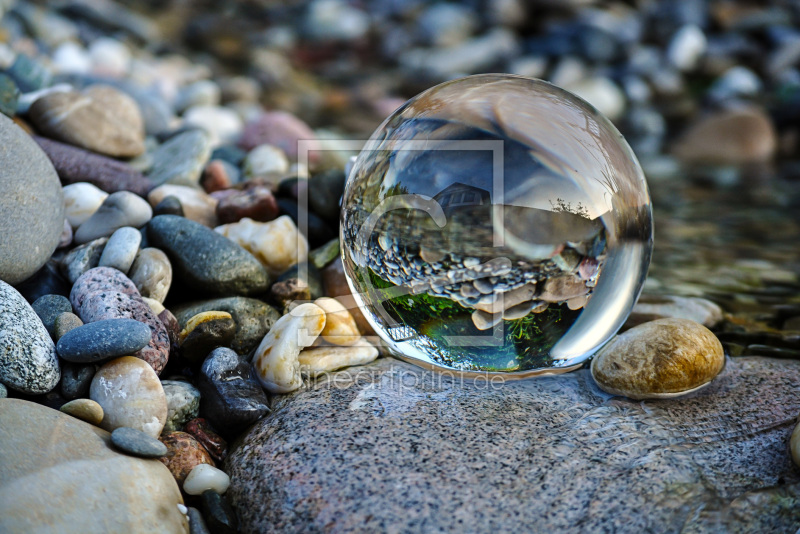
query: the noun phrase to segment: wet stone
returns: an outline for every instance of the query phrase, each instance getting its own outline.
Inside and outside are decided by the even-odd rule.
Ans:
[[[222,462],[228,454],[228,445],[225,439],[220,436],[210,425],[204,418],[196,418],[187,422],[184,427],[184,431],[190,434],[202,444],[216,462]]]
[[[211,352],[202,365],[196,384],[202,395],[201,412],[211,423],[225,435],[233,435],[255,422],[269,412],[269,402],[261,386],[255,377],[251,364],[232,350],[225,348],[218,348]]]
[[[164,427],[165,432],[181,430],[186,422],[197,417],[199,412],[200,396],[200,392],[188,382],[173,380],[162,380],[162,384],[167,400],[168,411],[166,423]]]
[[[180,332],[179,343],[181,356],[192,363],[200,363],[215,348],[229,346],[236,332],[236,324],[229,313],[217,311],[207,311],[199,314],[189,319],[184,329]]]
[[[152,334],[149,325],[130,319],[121,318],[95,321],[73,329],[59,339],[56,347],[60,358],[76,363],[92,363],[115,357],[133,354],[149,344]]]
[[[173,308],[176,317],[182,328],[186,326],[190,318],[200,313],[210,311],[220,311],[230,313],[236,325],[236,332],[230,344],[231,348],[239,354],[246,354],[255,348],[274,323],[281,315],[272,307],[260,300],[244,297],[230,297],[226,298],[199,301],[177,306]]]
[[[52,338],[57,339],[56,334],[56,319],[63,313],[68,312],[72,313],[72,306],[67,298],[61,295],[48,294],[38,298],[31,306],[41,320],[43,324]]]
[[[220,534],[236,534],[238,531],[238,523],[236,515],[231,507],[223,497],[218,493],[212,490],[207,490],[202,493],[201,497],[204,516],[207,523],[211,531]]]
[[[59,390],[63,398],[67,400],[71,400],[88,396],[91,383],[95,373],[96,369],[94,364],[78,364],[67,362],[62,363],[62,373]]]
[[[160,441],[139,430],[128,427],[118,427],[111,432],[111,441],[119,450],[132,455],[144,458],[160,458],[167,454],[167,447]]]

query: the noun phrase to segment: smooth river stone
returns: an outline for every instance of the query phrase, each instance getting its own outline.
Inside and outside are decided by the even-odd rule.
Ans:
[[[167,453],[159,459],[171,472],[178,484],[182,485],[185,479],[195,466],[202,464],[206,464],[213,465],[213,460],[203,446],[189,434],[181,431],[175,431],[171,432],[165,432],[158,438],[167,447]]]
[[[79,182],[64,186],[63,190],[65,205],[66,218],[70,225],[74,228],[78,227],[92,216],[108,196],[108,194],[94,185],[86,182]]]
[[[62,259],[59,264],[61,273],[66,277],[70,284],[74,284],[84,273],[90,269],[97,267],[104,248],[109,238],[103,237],[82,245],[77,246],[69,252]]]
[[[110,319],[92,322],[71,330],[59,339],[56,348],[60,357],[74,363],[92,363],[115,357],[134,354],[148,344],[151,338],[151,331],[148,325],[132,319]]]
[[[232,478],[227,494],[239,514],[241,532],[284,531],[375,532],[390,526],[397,532],[574,532],[628,532],[740,532],[795,532],[800,526],[800,472],[792,463],[787,443],[800,407],[800,361],[741,356],[730,361],[718,380],[692,397],[639,402],[608,395],[597,388],[587,370],[521,381],[454,380],[393,359],[380,359],[364,368],[336,373],[299,392],[275,398],[273,412],[241,438],[222,467]]]
[[[63,230],[64,218],[64,201],[59,178],[47,157],[24,131],[6,116],[0,113],[0,182],[2,189],[0,196],[0,251],[0,280],[16,285],[32,276],[45,264],[57,247]]]
[[[132,193],[125,191],[121,191],[112,194],[107,198],[94,214],[79,227],[74,236],[75,242],[80,244],[111,235],[118,229],[127,226],[139,228],[146,224],[152,217],[152,208],[144,199]]]
[[[55,410],[23,400],[3,399],[0,403],[0,493],[0,533],[105,534],[112,532],[131,534],[188,534],[188,521],[178,508],[183,502],[179,488],[167,469],[158,460],[147,460],[118,453],[112,446],[109,434],[105,431]]]
[[[131,267],[137,254],[142,239],[142,235],[137,229],[127,226],[118,229],[112,234],[103,251],[97,266],[103,266],[115,268],[123,273],[127,274]]]
[[[125,426],[139,430],[154,438],[159,436],[164,426],[167,415],[167,401],[161,382],[151,367],[138,358],[126,356],[106,362],[96,373],[90,386],[90,398],[100,404],[106,414],[100,426],[109,431]]]
[[[157,148],[153,154],[153,165],[148,175],[149,179],[156,185],[168,184],[192,186],[197,186],[203,169],[211,154],[212,149],[210,136],[205,132],[198,129],[194,129],[176,135]]]
[[[170,350],[170,341],[166,328],[150,307],[142,299],[133,283],[118,270],[106,267],[98,267],[88,271],[77,280],[71,292],[70,299],[79,317],[86,323],[108,319],[128,318],[145,323],[151,329],[151,338],[148,345],[131,355],[142,359],[152,366],[156,373],[161,373],[168,359]]]
[[[150,298],[163,303],[168,293],[172,283],[172,267],[169,259],[163,251],[157,248],[149,247],[140,250],[128,274],[131,280],[135,285],[143,297]]]
[[[82,91],[56,92],[48,94],[34,102],[29,111],[29,116],[38,129],[46,135],[55,139],[109,156],[125,158],[136,156],[144,152],[144,127],[140,111],[135,101],[124,93],[112,87],[103,85],[93,85]]]
[[[76,147],[34,135],[34,139],[50,159],[57,172],[59,177],[64,184],[72,184],[86,182],[94,185],[107,193],[127,191],[143,196],[155,185],[140,172],[124,162],[107,157]]]
[[[161,215],[152,219],[147,227],[148,237],[151,244],[165,251],[170,258],[177,277],[190,288],[207,294],[223,296],[258,294],[266,291],[269,284],[269,276],[259,261],[247,251],[225,237],[202,225],[184,218],[170,215]]]
[[[25,299],[13,287],[0,280],[0,381],[7,387],[26,394],[42,394],[51,391],[58,383],[60,376],[60,367],[54,344],[47,330],[40,319]]]

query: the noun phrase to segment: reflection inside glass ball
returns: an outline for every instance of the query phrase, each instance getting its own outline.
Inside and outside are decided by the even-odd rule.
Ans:
[[[617,331],[629,314],[642,287],[652,252],[652,217],[646,181],[632,151],[615,127],[582,99],[545,82],[511,75],[477,75],[441,84],[406,102],[377,129],[358,157],[347,180],[342,206],[341,241],[346,275],[357,300],[369,322],[395,355],[419,364],[462,371],[516,372],[524,375],[569,371],[588,358]]]

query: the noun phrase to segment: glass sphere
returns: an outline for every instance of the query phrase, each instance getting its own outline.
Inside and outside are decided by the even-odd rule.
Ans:
[[[341,241],[346,277],[366,318],[394,355],[423,366],[467,372],[501,372],[527,376],[572,370],[594,354],[625,322],[642,288],[652,253],[652,213],[646,179],[630,147],[612,123],[579,97],[546,82],[518,76],[493,74],[472,76],[440,84],[409,100],[380,125],[358,156],[349,175],[342,202]]]

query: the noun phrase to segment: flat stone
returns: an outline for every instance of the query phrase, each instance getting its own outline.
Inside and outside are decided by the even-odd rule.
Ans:
[[[179,279],[192,289],[211,295],[247,295],[265,292],[269,284],[269,278],[266,271],[256,258],[238,245],[210,229],[184,218],[168,215],[159,215],[148,224],[148,237],[153,245],[165,251],[169,257]]]
[[[366,368],[338,373],[299,392],[275,398],[274,412],[253,427],[229,456],[223,469],[232,477],[228,495],[239,514],[242,532],[323,530],[357,532],[380,531],[390,524],[395,531],[458,532],[468,531],[562,532],[576,529],[587,532],[706,531],[737,531],[746,517],[748,532],[794,532],[800,525],[800,472],[793,466],[787,445],[800,405],[800,361],[745,357],[730,360],[722,376],[705,390],[686,398],[642,402],[606,395],[594,385],[587,369],[559,376],[492,384],[482,380],[453,380],[392,359],[380,359]]]
[[[154,438],[159,436],[166,421],[167,411],[166,398],[159,379],[151,367],[138,358],[125,356],[106,363],[95,374],[90,389],[90,398],[102,406],[105,414],[101,427],[109,431],[124,426],[135,428]]]
[[[56,348],[60,358],[76,363],[93,363],[116,357],[133,354],[149,344],[152,332],[147,324],[131,319],[119,318],[95,321],[71,330],[59,339]]]
[[[182,430],[185,423],[197,417],[199,409],[201,395],[199,390],[187,382],[174,380],[162,380],[162,384],[167,400],[168,413],[164,431],[169,432],[178,430]]]
[[[197,382],[197,386],[202,395],[201,412],[211,423],[225,435],[234,435],[255,422],[269,412],[269,402],[264,391],[255,376],[254,370],[246,358],[238,356],[233,350],[225,348],[217,348],[208,356],[201,367]]]
[[[129,191],[143,197],[155,185],[140,172],[126,163],[76,147],[41,137],[33,136],[36,142],[49,158],[56,170],[61,181],[65,184],[72,184],[86,182],[94,185],[107,193],[114,193],[120,191]]]
[[[59,178],[47,157],[24,131],[6,116],[0,113],[0,145],[4,148],[0,156],[0,181],[2,188],[0,199],[0,249],[3,253],[0,257],[0,280],[16,285],[35,274],[47,261],[58,246],[64,223],[64,201]]]
[[[104,416],[103,408],[96,402],[90,399],[81,398],[70,401],[61,406],[60,411],[96,426],[100,424]]]
[[[271,306],[258,299],[243,297],[229,297],[227,298],[213,299],[193,302],[177,306],[172,309],[180,325],[181,329],[185,328],[190,318],[200,313],[208,311],[221,311],[230,313],[236,325],[236,331],[229,347],[239,354],[246,354],[253,350],[261,341],[275,322],[280,318],[280,314]]]
[[[163,456],[167,453],[167,447],[159,440],[139,430],[128,427],[117,427],[111,434],[111,441],[118,449],[131,455],[143,458],[159,458]]]
[[[137,229],[127,226],[118,229],[112,234],[105,246],[98,263],[98,266],[104,266],[114,268],[126,274],[130,270],[139,249],[142,239],[142,235]]]
[[[79,534],[105,534],[109,532],[124,532],[130,534],[172,533],[188,534],[188,521],[178,508],[183,502],[179,488],[161,463],[120,454],[113,449],[107,432],[55,410],[23,400],[3,399],[0,403],[0,496],[0,532]]]
[[[149,204],[142,198],[130,192],[120,191],[110,195],[92,216],[81,225],[75,233],[74,238],[76,243],[85,243],[103,237],[111,236],[117,229],[127,226],[137,228],[144,226],[152,217],[152,210]]]
[[[63,142],[113,157],[134,157],[144,152],[144,126],[141,114],[135,101],[124,93],[110,86],[97,84],[80,91],[56,92],[45,95],[33,103],[28,114],[32,121],[42,133]]]
[[[61,295],[48,294],[38,298],[33,302],[31,306],[34,311],[39,317],[50,335],[55,339],[55,325],[57,317],[66,312],[72,312],[72,306],[67,298]]]
[[[653,295],[641,295],[624,326],[629,328],[646,322],[669,317],[687,319],[697,322],[709,328],[716,326],[723,320],[723,313],[720,306],[708,300],[697,297],[663,296]]]
[[[157,148],[153,155],[153,165],[148,175],[149,179],[156,185],[168,184],[179,185],[197,186],[204,167],[210,157],[212,149],[211,138],[202,130],[194,129],[176,135]]]
[[[58,383],[60,376],[60,370],[54,344],[45,326],[25,299],[12,287],[4,282],[0,281],[0,359],[0,381],[7,387],[26,394],[42,394],[51,391]]]
[[[108,240],[108,237],[103,237],[77,247],[70,251],[60,262],[60,270],[70,283],[73,284],[87,271],[98,266],[102,252]]]

